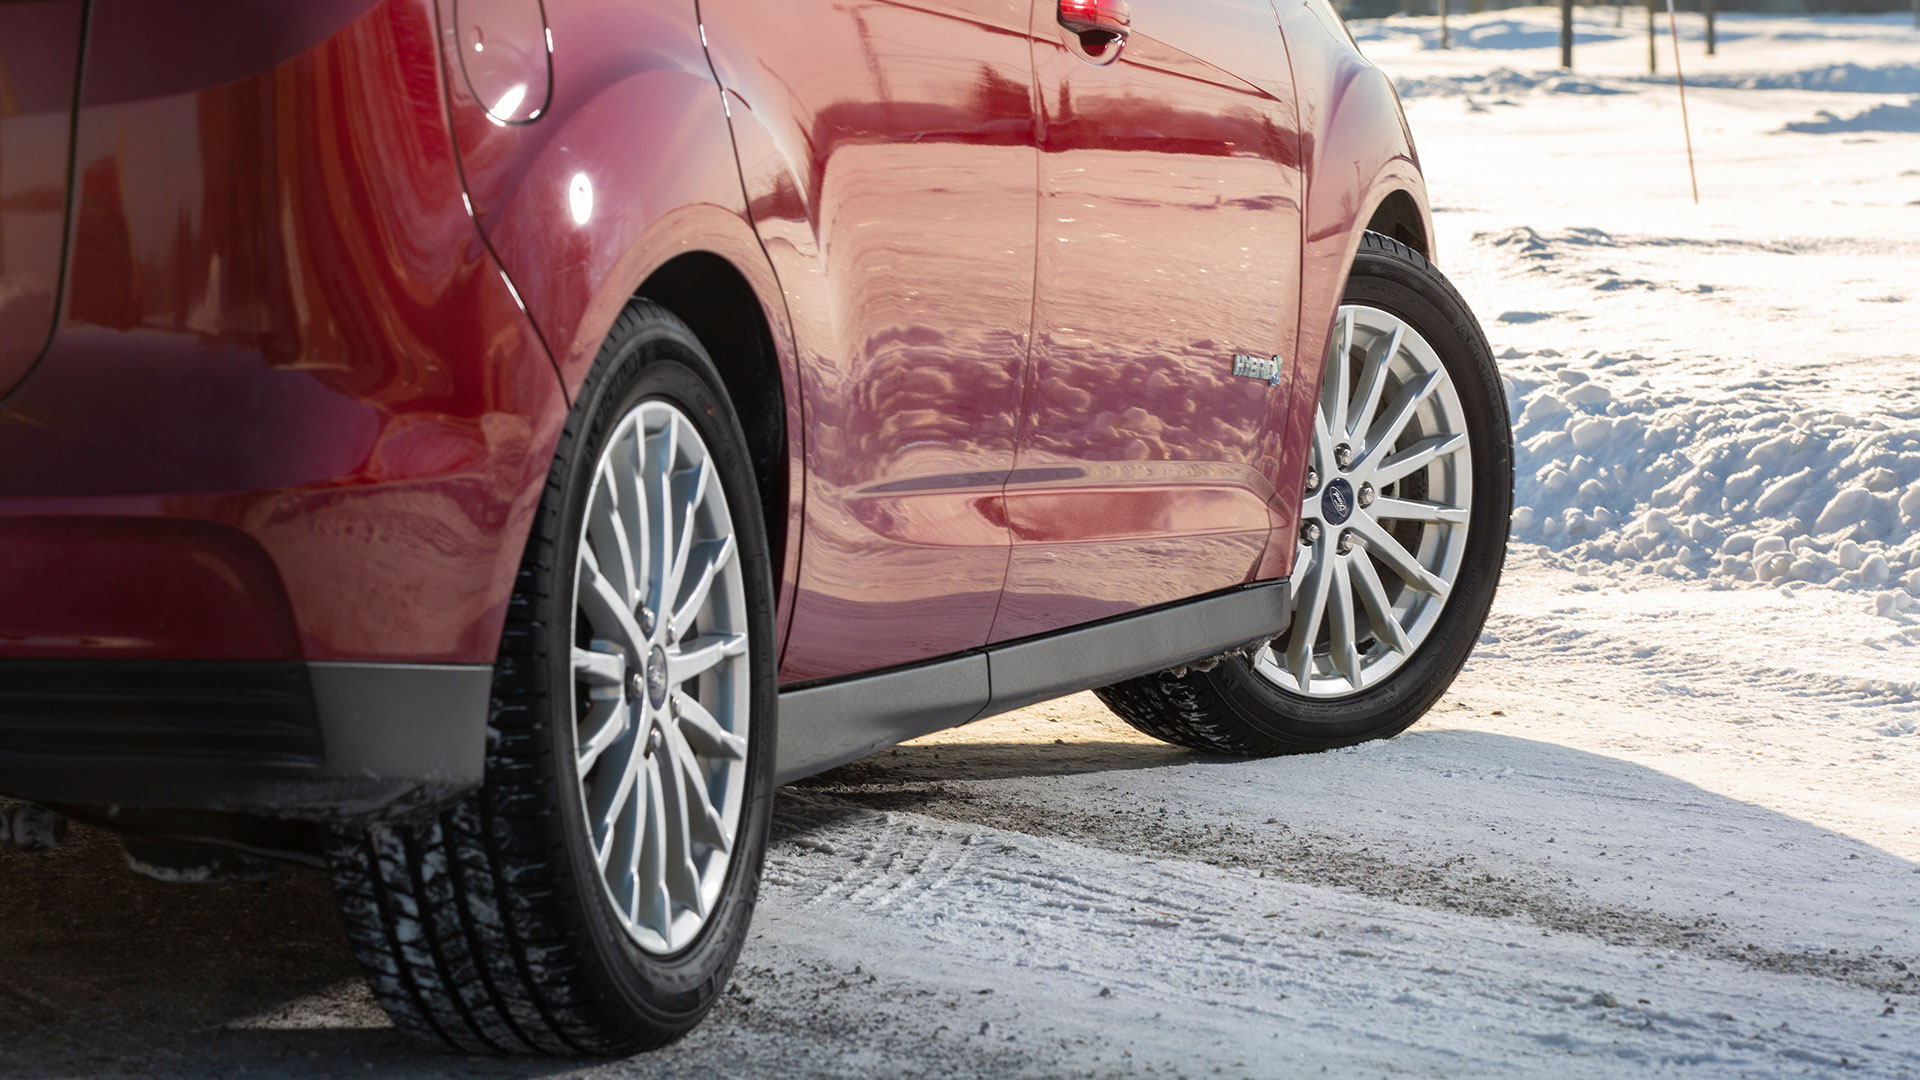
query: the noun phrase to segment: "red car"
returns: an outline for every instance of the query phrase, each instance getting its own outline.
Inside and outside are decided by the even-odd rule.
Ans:
[[[327,864],[374,990],[404,1031],[470,1051],[626,1053],[685,1033],[724,985],[754,908],[773,787],[899,741],[1088,687],[1142,731],[1207,752],[1254,756],[1346,745],[1405,729],[1446,689],[1475,643],[1500,574],[1511,501],[1510,427],[1495,365],[1473,315],[1436,269],[1418,159],[1392,90],[1320,0],[20,0],[0,11],[0,794],[121,831],[137,868],[208,873],[262,856]]]

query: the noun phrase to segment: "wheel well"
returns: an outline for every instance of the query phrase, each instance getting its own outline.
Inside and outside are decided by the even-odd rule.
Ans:
[[[1367,230],[1380,233],[1408,246],[1426,258],[1432,255],[1424,227],[1424,221],[1418,205],[1412,196],[1404,190],[1394,190],[1384,199],[1367,225]]]
[[[688,325],[712,357],[741,422],[754,465],[776,579],[780,576],[788,522],[786,417],[778,359],[768,322],[757,295],[742,275],[726,260],[711,253],[697,252],[678,256],[661,267],[641,285],[636,295],[667,308]]]

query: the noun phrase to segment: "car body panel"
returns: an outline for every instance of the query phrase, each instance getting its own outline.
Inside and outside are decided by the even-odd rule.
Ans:
[[[570,398],[577,394],[615,319],[653,273],[676,258],[694,252],[715,254],[743,276],[757,298],[772,341],[788,434],[803,429],[798,365],[781,288],[749,219],[725,108],[707,59],[691,3],[608,3],[585,0],[491,0],[490,10],[514,4],[542,11],[557,54],[548,105],[524,123],[500,123],[451,64],[444,63],[451,123],[476,221],[551,350]],[[798,575],[804,476],[798,440],[788,438],[785,550],[774,553],[780,593],[776,634],[784,641]],[[438,0],[442,54],[449,61],[476,36],[458,17],[471,17],[470,0]]]
[[[1410,133],[1389,79],[1363,57],[1326,0],[1274,0],[1288,43],[1301,119],[1307,191],[1296,377],[1292,383],[1289,430],[1274,475],[1281,500],[1297,508],[1303,491],[1315,411],[1337,309],[1368,220],[1390,193],[1406,192],[1418,206],[1431,254],[1432,227],[1426,190]],[[1292,530],[1276,533],[1267,552],[1262,574],[1286,575],[1292,572],[1298,545]]]
[[[51,336],[59,298],[69,192],[70,140],[85,9],[84,0],[37,0],[0,4],[0,395],[4,395],[37,361]]]
[[[1028,0],[953,0],[933,7],[885,0],[818,7],[807,20],[792,18],[790,0],[705,0],[701,6],[716,71],[728,91],[752,216],[787,294],[799,346],[806,422],[806,536],[793,622],[782,664],[783,683],[906,663],[978,646],[987,639],[1005,578],[1009,543],[1001,488],[1013,462],[1032,303],[1035,157],[1027,37]]]
[[[1301,203],[1299,145],[1285,46],[1267,0],[1134,0],[1130,38],[1097,57],[1059,23],[1052,2],[1033,7],[1035,67],[1043,113],[1036,329],[1017,466],[1008,487],[1008,517],[1017,543],[993,641],[1017,639],[1254,580],[1275,527],[1288,528],[1298,508],[1275,498],[1274,472],[1286,433],[1299,277]],[[1235,353],[1275,359],[1279,370],[1271,382],[1235,376]]]
[[[432,11],[424,2],[322,3],[283,23],[257,5],[217,4],[276,31],[238,35],[249,48],[183,48],[164,66],[150,60],[170,7],[192,26],[195,5],[95,0],[77,131],[75,212],[64,311],[47,355],[0,409],[0,540],[10,551],[69,547],[69,557],[37,559],[32,578],[9,577],[0,616],[0,657],[342,660],[492,663],[514,574],[566,408],[553,367],[465,213],[432,58]],[[147,581],[221,581],[198,605]]]
[[[480,102],[491,119],[502,125],[528,124],[544,115],[552,101],[553,79],[550,30],[541,0],[450,0],[441,6],[441,30],[456,61],[447,65],[448,78],[470,95]]]

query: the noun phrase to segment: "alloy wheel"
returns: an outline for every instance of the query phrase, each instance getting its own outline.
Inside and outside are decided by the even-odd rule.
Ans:
[[[715,463],[695,424],[666,400],[641,402],[616,426],[596,467],[578,546],[571,659],[576,771],[592,856],[602,884],[629,937],[648,954],[671,954],[692,944],[720,898],[746,799],[750,668],[745,586],[733,522]]]
[[[1315,423],[1301,519],[1300,550],[1293,576],[1291,631],[1255,657],[1254,669],[1286,692],[1323,700],[1351,696],[1377,684],[1406,662],[1430,636],[1464,563],[1472,496],[1472,463],[1465,414],[1451,377],[1438,354],[1416,329],[1390,312],[1359,304],[1340,308]]]

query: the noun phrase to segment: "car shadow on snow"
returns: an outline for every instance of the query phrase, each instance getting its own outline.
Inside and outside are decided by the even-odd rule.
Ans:
[[[399,1034],[375,1004],[338,926],[325,874],[289,866],[266,882],[231,885],[163,885],[128,871],[115,837],[77,826],[58,849],[30,854],[0,849],[0,1075],[8,1080],[68,1080],[105,1077],[165,1080],[241,1075],[271,1078],[491,1078],[534,1080],[562,1076],[641,1078],[699,1076],[870,1077],[876,1052],[893,1053],[925,1041],[921,1030],[875,1030],[868,1013],[838,1007],[823,982],[842,981],[840,972],[759,966],[744,957],[729,988],[702,1026],[669,1049],[620,1062],[462,1056],[419,1046]],[[943,1055],[943,1075],[1008,1075],[1019,1063],[991,1047],[960,1046]],[[863,1049],[855,1055],[844,1041],[857,1037]]]
[[[1742,969],[1812,977],[1819,984],[1871,989],[1904,1004],[1920,994],[1914,864],[1834,831],[1709,791],[1641,765],[1542,741],[1443,727],[1348,751],[1259,761],[1225,761],[1078,725],[1069,740],[961,741],[888,750],[781,793],[769,867],[804,859],[847,864],[851,874],[886,840],[874,823],[888,813],[924,814],[934,828],[990,829],[1084,847],[1093,861],[1176,860],[1258,870],[1278,888],[1306,884],[1468,916],[1525,921],[1551,932],[1589,935],[1623,948],[1673,950]],[[59,850],[0,855],[0,1074],[10,1078],[98,1076],[181,1077],[245,1072],[268,1076],[549,1077],[590,1069],[597,1075],[869,1075],[877,1054],[928,1054],[921,1064],[973,1061],[976,1074],[1070,1070],[1070,1051],[1036,1045],[1005,1061],[972,1060],[975,1048],[832,993],[845,977],[764,922],[716,1012],[690,1038],[664,1051],[617,1065],[451,1056],[417,1048],[396,1033],[373,1004],[338,929],[324,875],[290,868],[264,884],[167,887],[128,873],[111,836],[79,828]],[[846,912],[874,947],[868,968],[909,986],[923,940],[908,926],[890,943],[863,909]],[[1792,936],[1755,931],[1785,911],[1825,912]],[[1690,917],[1684,904],[1639,901],[1711,894],[1711,917]],[[1022,970],[983,957],[981,980],[1018,982]],[[966,873],[941,882],[946,904],[965,903]],[[971,1031],[970,999],[955,999],[952,1030]],[[904,891],[937,887],[930,875],[898,883]],[[791,903],[775,880],[763,904]],[[1829,941],[1823,928],[1839,925],[1852,935]],[[1119,893],[1134,887],[1122,872],[1109,885]],[[1121,1041],[1159,1036],[1115,1031]]]

